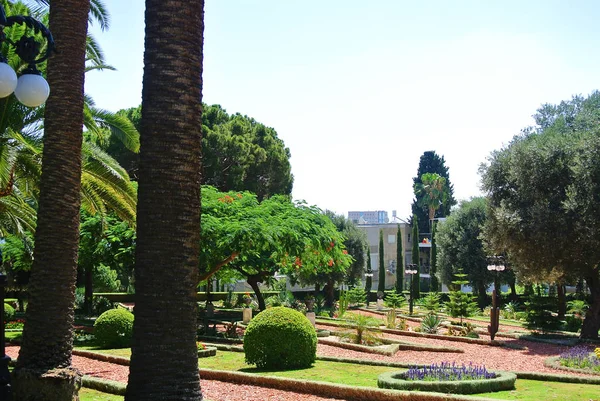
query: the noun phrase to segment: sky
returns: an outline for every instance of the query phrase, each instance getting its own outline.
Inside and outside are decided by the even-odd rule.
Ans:
[[[507,144],[523,128],[533,124],[532,116],[543,103],[555,103],[599,89],[600,2],[579,0],[478,1],[456,0],[405,1],[401,0],[206,0],[205,11],[203,102],[222,105],[229,113],[243,113],[274,129],[290,150],[294,182],[293,197],[341,214],[358,210],[397,210],[399,218],[409,218],[413,198],[412,179],[416,175],[420,156],[431,149],[445,158],[456,199],[460,200],[482,195],[478,170],[492,152]],[[86,75],[86,93],[92,96],[98,107],[113,111],[141,104],[144,31],[144,2],[140,0],[103,0],[112,17],[109,30],[102,32],[95,24],[90,30],[104,50],[106,60],[118,71],[91,72]]]

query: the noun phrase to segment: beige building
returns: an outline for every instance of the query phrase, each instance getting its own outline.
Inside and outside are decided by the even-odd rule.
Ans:
[[[386,270],[385,288],[390,289],[395,288],[396,278],[396,270],[398,266],[397,257],[397,239],[398,225],[400,226],[402,238],[403,264],[404,269],[408,263],[413,263],[412,250],[413,242],[411,225],[395,217],[390,223],[384,224],[359,224],[358,228],[366,233],[369,244],[371,257],[370,265],[373,272],[372,285],[373,290],[378,289],[379,275],[379,231],[383,230],[383,243],[384,267]],[[423,238],[417,239],[419,243],[420,254],[418,263],[421,267],[421,275],[422,279],[429,280],[429,264],[431,244],[423,242]],[[404,283],[405,289],[409,290],[407,278],[405,274]]]

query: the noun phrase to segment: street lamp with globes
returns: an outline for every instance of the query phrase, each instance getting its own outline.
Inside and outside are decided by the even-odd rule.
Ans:
[[[414,291],[414,283],[413,276],[418,273],[418,269],[417,271],[418,266],[415,264],[410,263],[406,265],[405,273],[409,275],[410,277],[410,294],[409,311],[409,315],[413,316],[412,315],[413,313]]]
[[[16,15],[7,16],[4,8],[0,4],[0,43],[9,45],[17,56],[26,63],[27,67],[20,71],[19,77],[10,65],[6,56],[0,52],[0,98],[7,97],[14,93],[19,102],[29,107],[38,107],[47,100],[50,90],[49,85],[38,70],[37,65],[45,61],[55,49],[55,45],[51,32],[40,22],[30,16]],[[16,25],[23,25],[45,41],[45,53],[40,56],[43,43],[38,42],[35,36],[27,36],[27,31],[17,40],[8,37],[3,29]]]

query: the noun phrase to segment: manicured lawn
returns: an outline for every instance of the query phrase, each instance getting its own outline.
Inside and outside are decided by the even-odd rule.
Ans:
[[[312,368],[284,371],[278,371],[260,370],[244,363],[244,354],[240,352],[228,352],[219,350],[216,357],[199,358],[199,367],[203,369],[228,370],[264,375],[344,384],[356,386],[377,387],[377,376],[381,373],[389,371],[398,371],[403,369],[363,365],[359,366],[355,364],[324,361],[316,361]],[[548,401],[600,401],[600,385],[577,384],[517,379],[516,384],[516,390],[491,393],[480,394],[476,396],[494,399],[533,401],[543,400]],[[88,349],[116,356],[130,357],[130,349],[96,350],[89,346]],[[83,401],[97,400],[82,398]],[[120,401],[121,397],[113,400]]]
[[[491,393],[478,394],[477,396],[496,399],[533,401],[535,400],[554,401],[577,401],[581,400],[590,401],[600,401],[600,386],[598,385],[551,382],[518,379],[516,382],[516,390]]]
[[[81,401],[123,401],[125,397],[106,393],[104,393],[94,390],[85,388],[81,388],[79,392],[79,396]]]

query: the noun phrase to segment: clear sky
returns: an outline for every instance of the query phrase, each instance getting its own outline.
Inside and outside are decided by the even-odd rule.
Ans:
[[[480,195],[478,167],[494,149],[499,149],[524,127],[533,124],[531,116],[542,103],[557,103],[576,94],[586,95],[600,87],[600,24],[600,2],[594,0],[434,1],[370,0],[205,0],[204,103],[221,105],[230,113],[241,112],[275,129],[291,151],[292,171],[295,177],[293,197],[341,214],[353,210],[397,210],[400,217],[408,217],[413,196],[412,179],[416,174],[419,160],[424,151],[433,150],[445,157],[457,200]],[[108,32],[91,29],[104,50],[108,62],[119,71],[91,72],[86,76],[86,91],[100,107],[113,111],[140,105],[143,68],[144,2],[140,0],[104,0],[113,18]]]

